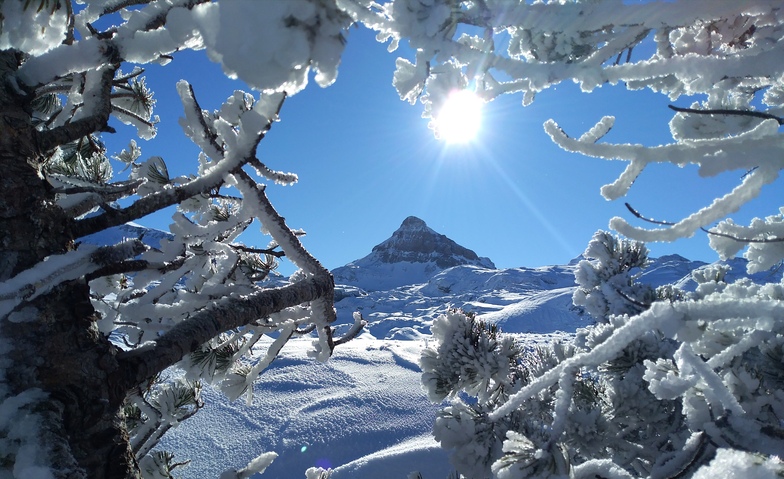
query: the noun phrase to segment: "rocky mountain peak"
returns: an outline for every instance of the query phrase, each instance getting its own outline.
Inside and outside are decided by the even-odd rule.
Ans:
[[[458,244],[444,235],[440,234],[428,227],[424,221],[414,216],[408,216],[390,238],[376,246],[372,249],[372,253],[380,263],[398,263],[402,262],[417,263],[435,263],[438,268],[444,269],[463,264],[468,264],[490,268],[496,268],[489,258],[481,258],[473,251]]]
[[[496,269],[490,258],[480,257],[473,251],[458,244],[444,235],[440,234],[428,227],[423,220],[414,216],[409,216],[404,220],[399,228],[386,240],[372,248],[372,252],[364,257],[332,271],[336,282],[340,284],[358,286],[366,290],[374,290],[388,289],[404,285],[423,283],[440,271],[459,265],[469,265],[492,269]]]
[[[425,222],[419,218],[414,216],[409,216],[401,223],[400,229],[407,229],[411,230],[416,229],[423,229],[428,227]]]

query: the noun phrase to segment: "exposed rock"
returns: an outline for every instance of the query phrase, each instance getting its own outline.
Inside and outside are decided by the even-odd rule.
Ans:
[[[424,221],[411,215],[404,220],[400,227],[394,232],[390,238],[375,246],[370,254],[345,266],[332,270],[336,283],[358,286],[366,290],[382,290],[409,284],[423,283],[435,274],[451,267],[462,265],[470,265],[490,269],[495,269],[493,262],[488,258],[479,256],[473,251],[458,244],[444,235],[438,233],[428,227]]]
[[[422,263],[432,262],[442,269],[464,264],[476,265],[488,268],[495,268],[493,262],[488,258],[479,257],[475,252],[458,244],[444,235],[440,234],[429,228],[423,220],[410,215],[393,234],[391,238],[374,247],[371,255],[383,263],[397,263],[401,262]]]

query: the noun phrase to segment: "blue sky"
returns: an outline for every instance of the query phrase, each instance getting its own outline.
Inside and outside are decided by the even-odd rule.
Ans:
[[[531,106],[523,107],[521,95],[508,95],[485,106],[482,128],[475,142],[467,145],[447,145],[435,138],[421,115],[422,107],[401,101],[391,83],[397,56],[413,57],[403,49],[390,53],[365,29],[351,29],[336,83],[322,90],[312,81],[304,91],[286,100],[280,118],[260,145],[257,156],[271,168],[298,173],[300,183],[287,187],[272,185],[266,191],[291,228],[305,229],[304,245],[328,268],[335,268],[368,254],[373,246],[390,236],[407,215],[419,216],[432,228],[495,262],[498,267],[529,267],[565,263],[582,252],[596,229],[606,229],[610,216],[630,217],[622,202],[628,201],[646,216],[676,221],[735,187],[743,171],[711,179],[699,178],[695,169],[664,165],[644,171],[625,199],[609,203],[598,194],[601,186],[614,180],[626,163],[589,158],[559,150],[544,132],[542,122],[553,117],[570,136],[580,136],[604,115],[616,115],[616,125],[603,141],[656,145],[670,142],[668,97],[645,90],[632,92],[607,85],[587,95],[570,83],[540,94]],[[176,120],[183,114],[174,86],[181,77],[190,81],[203,108],[215,109],[236,89],[248,89],[240,82],[224,78],[218,65],[209,62],[203,52],[184,52],[166,67],[148,68],[147,81],[157,96],[156,112],[161,118],[157,137],[149,142],[139,141],[144,159],[152,155],[163,156],[173,174],[194,173],[198,151],[183,134]],[[653,257],[673,253],[710,262],[716,259],[704,234],[672,244],[649,244]],[[779,201],[770,187],[761,197],[734,217],[740,222],[778,212]],[[119,133],[105,137],[111,155],[126,145],[132,130],[118,127]],[[167,230],[171,213],[165,212],[138,221],[146,225]],[[263,246],[268,240],[260,235],[246,235],[243,240]],[[681,98],[675,104],[688,107],[692,100]],[[287,274],[294,270],[283,264],[280,271]]]

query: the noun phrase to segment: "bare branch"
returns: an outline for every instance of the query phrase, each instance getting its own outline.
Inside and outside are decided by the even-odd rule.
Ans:
[[[773,243],[784,242],[784,237],[766,238],[748,238],[740,237],[727,233],[720,232],[715,230],[711,230],[701,227],[700,229],[707,234],[721,237],[744,243]],[[664,221],[660,221],[645,217],[631,206],[628,202],[624,204],[630,212],[636,217],[644,221],[655,224],[667,226],[675,225],[675,223]]]
[[[112,199],[116,199],[125,196],[131,195],[144,180],[135,180],[124,181],[103,185],[77,185],[66,187],[55,187],[52,192],[60,194],[95,193],[103,195],[112,195]],[[55,174],[50,174],[46,177],[65,183],[67,183],[69,179],[63,175]]]
[[[139,115],[119,106],[112,104],[111,108],[114,113],[118,113],[129,117],[134,119],[139,122],[144,124],[149,127],[153,127],[155,124],[148,120],[146,120]],[[116,95],[112,95],[112,98],[116,98],[121,97]],[[134,96],[129,94],[128,96]]]
[[[222,154],[226,152],[224,150],[217,142],[216,137],[210,130],[203,115],[203,111],[196,98],[192,85],[188,84],[188,94],[194,106],[194,110],[197,116],[203,136],[214,149],[217,152]]]
[[[128,7],[137,5],[148,4],[153,0],[125,0],[119,3],[106,7],[98,16],[102,16],[117,12]]]
[[[75,220],[72,224],[73,237],[78,238],[84,236],[135,220],[154,212],[180,203],[192,197],[202,194],[206,194],[217,188],[225,182],[225,178],[221,177],[206,178],[201,177],[177,187],[156,192],[138,200],[126,208],[106,210],[105,214],[79,220]],[[217,148],[217,152],[222,153],[223,149],[219,147],[216,140],[212,138],[192,90],[189,85],[189,94],[195,105],[205,136],[211,146]],[[262,140],[271,127],[271,120],[259,134],[256,140],[256,144]],[[241,167],[254,157],[248,156],[234,171],[241,171]],[[257,184],[246,174],[242,172],[252,184]],[[283,101],[277,107],[276,116],[279,112]],[[255,147],[251,150],[255,151]]]
[[[175,261],[163,263],[154,263],[144,260],[127,260],[107,265],[91,273],[85,275],[85,280],[89,282],[99,278],[118,274],[122,274],[154,269],[158,271],[162,274],[179,268],[184,262],[185,258],[182,257]]]
[[[207,183],[198,191],[191,193],[191,187],[198,179],[176,188],[164,190],[144,197],[125,208],[115,209],[109,209],[102,215],[72,221],[71,228],[74,238],[78,238],[135,220],[152,213],[177,204],[189,198],[210,190],[223,182],[222,178],[211,183]]]
[[[135,70],[128,74],[123,75],[115,78],[114,83],[115,87],[129,89],[125,84],[127,81],[145,73],[145,69],[141,68],[136,68]]]
[[[69,0],[66,2],[66,14],[68,18],[68,21],[66,29],[66,37],[63,42],[63,43],[68,45],[72,45],[75,40],[75,34],[74,36],[75,26],[75,17],[72,4]]]
[[[363,329],[366,326],[367,322],[361,315],[360,313],[356,312],[354,315],[354,323],[347,333],[342,337],[334,341],[334,346],[339,346],[337,345],[343,344],[355,338]]]
[[[613,288],[615,292],[625,300],[631,304],[640,308],[646,311],[652,305],[649,303],[644,303],[633,298],[628,295],[624,292],[617,288]]]
[[[286,256],[283,251],[277,251],[273,249],[265,249],[249,247],[242,245],[233,244],[229,244],[230,248],[248,253],[263,254],[273,256],[278,258]]]
[[[310,323],[307,327],[306,327],[302,329],[298,329],[293,332],[293,334],[300,336],[304,335],[309,334],[315,330],[315,324]]]
[[[654,224],[662,225],[667,226],[672,226],[676,224],[676,223],[664,221],[656,220],[649,218],[645,217],[631,206],[629,203],[625,203],[626,208],[636,217],[644,221]]]
[[[708,234],[730,239],[738,242],[747,243],[753,243],[757,244],[762,243],[773,243],[784,242],[784,238],[780,237],[770,238],[748,238],[738,237],[731,234],[719,232],[714,230],[708,230],[704,228],[700,228]]]
[[[261,209],[270,221],[264,225],[276,241],[286,253],[286,256],[296,263],[303,263],[296,265],[304,270],[313,274],[328,273],[321,263],[315,258],[304,248],[294,232],[285,224],[285,220],[275,209],[269,200],[263,188],[256,188],[257,184],[244,170],[238,170],[232,173],[251,190],[255,195]]]
[[[747,110],[715,109],[696,109],[679,107],[672,105],[668,105],[669,108],[677,112],[708,115],[721,115],[746,116],[767,119],[775,119],[780,125],[784,125],[784,118],[779,117],[772,114],[757,111]]]

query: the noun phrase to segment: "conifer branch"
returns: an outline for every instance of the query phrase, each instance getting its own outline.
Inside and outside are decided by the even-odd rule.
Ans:
[[[97,99],[97,104],[94,109],[94,114],[49,130],[44,130],[37,133],[37,142],[40,153],[46,153],[59,146],[76,141],[84,137],[99,131],[114,132],[115,130],[108,125],[109,116],[111,109],[111,83],[117,67],[111,66],[104,69],[101,79],[100,93]]]
[[[181,360],[184,356],[196,350],[204,343],[223,332],[254,323],[258,319],[265,318],[284,309],[331,295],[334,287],[331,276],[313,276],[296,283],[281,287],[264,289],[241,297],[228,297],[214,303],[212,307],[201,310],[175,326],[156,339],[154,343],[132,350],[119,353],[117,357],[119,368],[114,380],[125,391],[130,391],[140,384]]]

